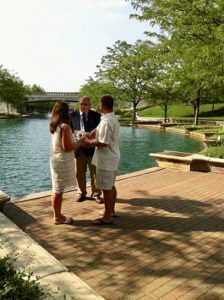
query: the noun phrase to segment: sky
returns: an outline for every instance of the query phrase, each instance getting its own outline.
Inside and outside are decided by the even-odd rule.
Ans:
[[[130,43],[134,43],[138,39],[147,39],[143,32],[149,29],[149,25],[145,22],[142,23],[134,19],[129,18],[130,14],[135,12],[129,1],[121,0],[0,0],[0,64],[11,72],[16,74],[23,80],[24,84],[30,85],[37,84],[49,92],[53,91],[58,92],[78,92],[80,88],[90,76],[94,76],[94,72],[97,70],[96,65],[99,64],[102,56],[107,54],[107,46],[112,47],[117,40],[125,40]]]

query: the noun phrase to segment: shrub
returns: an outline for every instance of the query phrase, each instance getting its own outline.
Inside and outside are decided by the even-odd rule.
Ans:
[[[209,147],[201,152],[201,154],[205,155],[206,156],[217,158],[224,158],[224,146],[215,146],[213,147]]]
[[[17,299],[28,300],[37,300],[46,299],[46,295],[43,290],[35,280],[31,279],[32,274],[27,275],[24,271],[16,271],[13,266],[15,259],[8,256],[3,257],[5,258],[0,258],[0,300],[13,300]]]

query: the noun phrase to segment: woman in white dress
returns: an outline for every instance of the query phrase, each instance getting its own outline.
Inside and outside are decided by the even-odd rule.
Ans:
[[[61,212],[63,193],[65,189],[77,188],[76,177],[74,157],[74,150],[79,147],[84,145],[84,142],[75,142],[74,136],[71,130],[69,123],[69,108],[67,102],[57,101],[52,110],[50,126],[51,138],[51,156],[50,160],[52,183],[52,206],[54,213],[54,224],[72,224],[73,219],[69,217],[62,214]]]

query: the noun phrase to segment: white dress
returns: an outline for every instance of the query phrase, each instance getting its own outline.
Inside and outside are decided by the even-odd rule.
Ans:
[[[65,190],[69,190],[73,189],[77,187],[77,183],[76,176],[74,156],[74,151],[67,151],[63,150],[61,143],[61,133],[60,133],[62,125],[57,128],[53,135],[51,133],[51,153],[50,164],[51,168],[52,188],[53,192],[57,194],[61,193]],[[75,143],[75,139],[71,130],[71,138]]]

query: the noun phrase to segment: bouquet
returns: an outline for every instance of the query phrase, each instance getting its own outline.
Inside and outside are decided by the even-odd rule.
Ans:
[[[86,139],[86,133],[85,132],[76,130],[75,132],[74,130],[75,141],[77,142],[82,141]]]

